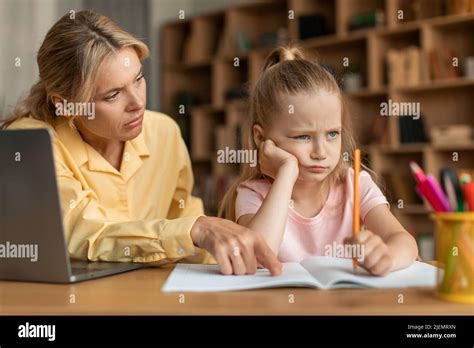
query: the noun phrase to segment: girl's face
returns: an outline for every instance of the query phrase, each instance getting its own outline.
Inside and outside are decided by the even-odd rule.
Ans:
[[[118,140],[125,141],[130,140],[139,135],[142,129],[143,116],[146,104],[146,84],[142,70],[142,65],[137,54],[133,48],[123,48],[114,55],[104,61],[99,68],[97,79],[97,91],[94,97],[95,105],[95,118],[91,119],[80,117],[78,121],[80,129],[97,138],[112,140]]]
[[[307,181],[322,181],[331,173],[339,162],[341,151],[341,102],[338,95],[323,91],[304,93],[293,96],[286,96],[281,103],[285,108],[279,114],[272,118],[270,127],[264,130],[264,137],[273,140],[277,146],[290,153],[298,159],[299,165],[299,175],[298,180]]]

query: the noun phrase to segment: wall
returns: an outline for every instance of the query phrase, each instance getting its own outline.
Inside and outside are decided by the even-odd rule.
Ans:
[[[159,86],[159,71],[160,55],[159,42],[160,38],[159,33],[161,27],[165,22],[177,19],[180,10],[184,10],[186,16],[222,8],[237,3],[241,3],[252,0],[145,0],[138,1],[126,0],[0,0],[0,120],[12,111],[15,104],[27,95],[31,86],[38,79],[38,70],[36,62],[36,54],[49,28],[63,15],[71,10],[76,11],[87,8],[92,8],[102,12],[118,22],[121,26],[142,38],[150,47],[150,60],[147,64],[146,71],[148,86],[148,108],[158,110],[160,89],[167,86]],[[134,23],[143,11],[144,3],[148,8],[148,23],[145,28],[140,27],[140,23]],[[132,15],[129,15],[132,2],[134,6],[143,6]],[[20,63],[19,67],[14,63]]]
[[[27,95],[31,86],[38,79],[38,70],[36,60],[36,54],[48,30],[54,22],[70,9],[81,8],[82,0],[0,0],[0,7],[0,120],[11,112],[16,102]]]

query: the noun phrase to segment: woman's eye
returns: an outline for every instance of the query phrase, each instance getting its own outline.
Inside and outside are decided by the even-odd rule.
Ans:
[[[294,139],[301,140],[309,140],[310,138],[310,136],[308,135],[297,135],[299,136],[295,136]]]
[[[110,96],[106,97],[105,100],[107,101],[111,101],[115,100],[119,93],[120,92],[116,92]]]
[[[139,81],[143,79],[144,78],[144,74],[142,72],[136,79],[136,81]]]
[[[328,137],[329,139],[333,139],[337,138],[337,137],[339,133],[340,132],[334,131],[332,131],[328,133]]]

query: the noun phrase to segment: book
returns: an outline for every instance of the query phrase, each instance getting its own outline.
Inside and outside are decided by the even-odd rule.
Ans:
[[[410,46],[405,48],[404,52],[405,58],[405,66],[404,64],[406,82],[405,80],[406,86],[415,86],[421,84],[421,49],[415,46]]]
[[[351,17],[348,21],[348,28],[350,31],[360,29],[374,27],[383,25],[385,21],[384,11],[381,9],[376,9],[374,10],[358,14]]]
[[[457,57],[456,53],[452,50],[448,48],[444,48],[440,49],[433,49],[429,51],[430,64],[431,70],[431,77],[433,80],[449,78],[456,78],[460,77],[461,73],[458,67],[453,66],[453,59]]]
[[[417,185],[412,175],[400,174],[389,172],[384,172],[382,176],[387,184],[388,189],[390,198],[394,205],[397,205],[398,200],[402,199],[404,205],[409,204],[423,204],[422,199],[418,196],[413,188]]]
[[[344,288],[394,288],[417,287],[434,287],[436,282],[436,274],[437,268],[428,264],[416,261],[408,268],[392,272],[384,277],[373,276],[361,267],[357,268],[356,274],[353,273],[352,259],[339,258],[320,256],[314,256],[305,259],[299,263],[283,263],[282,275],[272,277],[267,269],[258,269],[255,275],[228,276],[220,273],[217,265],[189,264],[178,263],[162,287],[162,292],[207,292],[243,290],[282,287],[303,287],[323,289]]]
[[[389,49],[386,56],[388,80],[388,84],[391,86],[403,86],[405,83],[405,55],[403,50],[393,49]]]
[[[411,117],[401,117],[398,119],[399,125],[399,135],[400,143],[404,144],[407,143],[423,143],[428,142],[428,138],[425,130],[424,123],[424,119],[423,114],[418,119],[414,119]]]
[[[424,69],[422,67],[422,59],[424,55],[419,47],[411,45],[413,46],[408,46],[402,49],[388,49],[386,56],[387,69],[388,75],[387,75],[389,86],[415,86],[419,85],[426,80]]]

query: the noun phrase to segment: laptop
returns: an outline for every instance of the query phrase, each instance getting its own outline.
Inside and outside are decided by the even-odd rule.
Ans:
[[[58,283],[72,283],[107,276],[140,268],[145,265],[136,263],[71,261],[68,254],[62,220],[55,170],[50,130],[45,129],[30,129],[26,130],[8,130],[0,131],[0,279],[5,280],[32,281]]]

